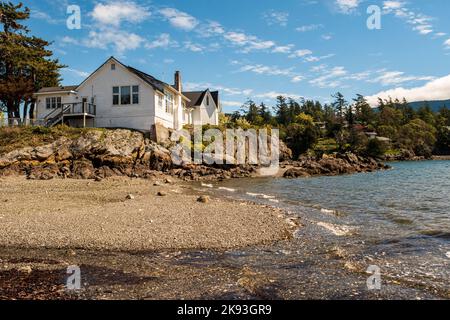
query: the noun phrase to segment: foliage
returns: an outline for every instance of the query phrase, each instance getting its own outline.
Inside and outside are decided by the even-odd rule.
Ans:
[[[386,152],[387,151],[387,147],[385,142],[381,141],[378,139],[372,139],[370,140],[369,140],[365,151],[365,155],[370,157],[377,158],[382,158]]]
[[[250,99],[241,110],[227,118],[227,127],[253,128],[272,127],[280,129],[280,138],[286,141],[293,150],[296,156],[312,148],[317,153],[324,153],[352,151],[357,154],[365,155],[380,156],[383,151],[389,150],[406,150],[419,156],[430,156],[432,152],[441,154],[450,152],[450,110],[443,106],[439,113],[434,113],[429,107],[425,106],[416,111],[410,106],[406,100],[379,100],[378,108],[371,107],[363,95],[357,95],[350,104],[340,92],[332,96],[335,100],[330,104],[322,105],[319,101],[305,100],[296,101],[287,97],[279,96],[274,107],[269,109],[263,102],[259,105]],[[369,139],[368,135],[375,133],[380,137],[390,138],[391,144],[376,139]],[[326,130],[319,130],[321,126],[325,126]]]
[[[0,33],[0,111],[4,111],[8,113],[8,118],[24,118],[28,115],[32,115],[35,102],[33,93],[46,86],[57,86],[59,83],[59,69],[63,67],[56,58],[51,60],[52,52],[46,48],[50,45],[50,43],[38,37],[29,35],[30,31],[23,23],[30,17],[30,10],[21,3],[16,5],[10,2],[2,2],[0,4],[0,24],[3,30]],[[21,116],[19,111],[22,104],[25,113]]]

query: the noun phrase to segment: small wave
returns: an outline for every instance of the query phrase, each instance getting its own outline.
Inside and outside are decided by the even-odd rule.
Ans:
[[[330,231],[335,235],[338,236],[347,236],[351,234],[353,230],[352,229],[351,227],[347,226],[340,226],[329,223],[321,222],[320,222],[316,224]]]
[[[321,213],[328,214],[333,214],[333,215],[337,213],[335,210],[326,209],[322,208],[321,211]]]
[[[253,193],[247,192],[246,194],[252,197],[259,197],[265,199],[274,199],[277,197],[265,194]]]
[[[275,199],[269,199],[269,201],[275,203],[279,203],[279,200]]]
[[[246,194],[252,197],[258,197],[259,195],[259,194],[247,192]]]
[[[234,192],[237,190],[235,189],[223,187],[219,187],[218,190],[221,190],[230,192]]]
[[[201,183],[201,185],[202,187],[213,188],[213,186],[214,185],[210,184]]]

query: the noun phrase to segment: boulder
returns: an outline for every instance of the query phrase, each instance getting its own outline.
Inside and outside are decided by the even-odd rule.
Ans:
[[[197,200],[197,202],[204,203],[208,203],[210,200],[211,199],[207,196],[204,195],[200,196]]]
[[[301,177],[305,178],[306,177],[310,177],[310,174],[302,168],[291,168],[286,171],[283,176],[286,178],[297,178]]]
[[[95,170],[93,165],[91,161],[84,159],[80,160],[78,160],[73,162],[71,178],[80,179],[92,179],[96,177]]]

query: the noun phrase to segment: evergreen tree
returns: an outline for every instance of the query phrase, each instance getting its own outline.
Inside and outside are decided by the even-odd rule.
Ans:
[[[277,103],[274,109],[275,109],[276,119],[279,125],[287,126],[289,124],[290,116],[290,112],[289,107],[286,101],[286,98],[282,96],[278,96],[280,97],[277,97]]]
[[[0,105],[3,110],[7,112],[9,118],[21,118],[19,112],[21,104],[23,104],[24,113],[24,117],[28,114],[32,114],[35,102],[32,94],[44,86],[55,86],[59,85],[59,69],[63,67],[57,60],[51,58],[52,52],[46,49],[50,44],[45,40],[29,35],[29,29],[22,23],[30,17],[30,10],[21,3],[15,5],[10,2],[0,2],[0,23],[3,29],[0,33]]]
[[[338,118],[339,122],[342,124],[344,121],[344,117],[348,103],[345,99],[343,95],[339,92],[338,92],[334,95],[331,96],[336,100],[332,103],[332,104],[336,111]]]

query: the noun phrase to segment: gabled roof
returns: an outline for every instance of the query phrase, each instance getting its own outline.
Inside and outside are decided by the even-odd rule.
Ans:
[[[80,87],[90,78],[106,64],[110,61],[113,60],[132,73],[140,78],[145,82],[150,85],[156,90],[163,92],[164,92],[164,88],[167,87],[172,88],[172,86],[164,82],[159,80],[148,74],[132,67],[131,66],[127,66],[112,56],[108,59],[98,68],[81,83],[78,87],[79,88]]]
[[[187,97],[190,101],[191,102],[187,103],[187,107],[192,108],[198,106],[200,106],[204,98],[207,91],[195,91],[193,92],[183,92],[183,95]]]
[[[66,93],[76,91],[76,88],[77,90],[78,86],[61,86],[59,87],[48,87],[40,89],[37,93],[37,94],[56,93]]]
[[[171,87],[170,85],[159,80],[148,74],[129,66],[125,66],[128,70],[139,77],[144,81],[153,87],[153,88],[162,92],[164,91],[164,87],[169,86],[167,87]]]
[[[191,108],[196,107],[201,105],[208,91],[210,93],[217,107],[219,107],[219,100],[218,102],[219,97],[219,93],[218,91],[210,92],[208,88],[207,90],[203,91],[183,92],[183,95],[187,97],[190,101],[187,105],[187,107]]]

